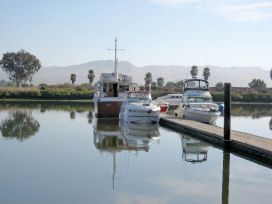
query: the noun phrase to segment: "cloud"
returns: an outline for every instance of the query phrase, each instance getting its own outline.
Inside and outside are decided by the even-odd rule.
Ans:
[[[176,7],[188,7],[207,10],[227,19],[237,21],[259,21],[268,19],[272,17],[272,1],[256,0],[152,0],[153,3],[169,6]]]

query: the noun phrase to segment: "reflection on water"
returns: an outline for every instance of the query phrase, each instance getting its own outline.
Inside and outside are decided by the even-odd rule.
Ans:
[[[9,111],[8,116],[8,117],[1,121],[0,126],[0,130],[2,134],[3,137],[11,138],[15,138],[21,141],[22,141],[34,135],[39,131],[40,125],[38,121],[32,116],[32,111],[30,110],[16,110],[12,111]]]
[[[230,169],[230,153],[225,151],[223,153],[223,160],[222,183],[222,204],[228,204],[229,202],[229,185]]]
[[[93,110],[93,105],[90,103],[86,102],[82,103],[78,102],[62,102],[38,101],[31,101],[31,103],[27,101],[25,102],[19,102],[13,101],[15,102],[0,102],[0,110],[22,109],[36,109],[40,110],[41,113],[45,113],[47,111],[53,111],[51,110],[58,111],[69,111],[67,112],[76,111],[74,112],[80,113]]]
[[[150,145],[152,140],[159,140],[159,134],[158,125],[151,124],[141,125],[133,123],[123,124],[119,124],[119,119],[99,119],[95,118],[93,132],[94,130],[94,143],[97,149],[101,151],[116,152],[124,150],[141,151],[149,151]]]
[[[251,117],[256,119],[269,116],[272,116],[272,105],[270,104],[233,104],[232,107],[231,114],[234,116],[238,116]]]
[[[71,103],[67,102],[59,102],[55,103],[49,102],[44,101],[44,102],[35,102],[28,103],[30,102],[0,102],[0,111],[8,111],[8,116],[0,122],[0,131],[2,132],[2,136],[8,138],[16,138],[21,141],[27,139],[31,136],[33,136],[39,131],[40,125],[39,121],[32,116],[32,110],[39,110],[40,113],[44,113],[47,111],[67,111],[71,120],[75,120],[76,116],[76,113],[81,113],[88,112],[87,117],[88,123],[91,124],[93,116],[93,106],[89,103],[79,103],[75,102]]]
[[[157,124],[143,125],[132,123],[121,124],[118,119],[99,119],[95,117],[94,121],[93,130],[93,138],[95,147],[101,152],[108,152],[112,154],[112,188],[115,189],[115,177],[117,168],[116,161],[116,156],[118,152],[124,151],[136,151],[134,152],[143,151],[148,152],[150,148],[152,140],[159,140],[159,132],[158,128],[159,128]]]
[[[231,203],[259,203],[266,204],[271,203],[272,183],[271,184],[272,170],[259,165],[250,161],[208,145],[192,138],[188,135],[181,135],[165,128],[154,126],[139,126],[135,124],[119,124],[119,120],[97,120],[92,114],[92,109],[78,105],[65,106],[53,105],[50,107],[41,109],[41,106],[37,106],[30,110],[25,106],[0,108],[0,120],[1,128],[0,135],[5,134],[5,127],[10,126],[14,128],[9,135],[18,135],[16,127],[32,127],[26,124],[26,121],[38,121],[38,125],[30,131],[38,136],[30,142],[22,142],[15,140],[8,140],[0,137],[0,203],[18,203],[39,204],[106,203],[201,203],[205,204],[218,203],[226,204]],[[250,119],[255,124],[250,126],[259,127],[258,120],[268,130],[272,117],[266,117],[261,119]],[[75,117],[72,121],[69,115],[74,110]],[[15,122],[19,120],[24,121],[25,125]]]
[[[88,111],[88,115],[87,116],[89,125],[90,124],[92,124],[93,120],[93,111]]]
[[[70,111],[70,119],[73,120],[75,119],[76,114],[74,110],[72,111]]]
[[[272,139],[272,131],[271,133],[272,127],[271,129],[272,105],[270,104],[234,104],[233,103],[231,112],[232,116],[231,121],[232,130],[239,131],[256,135],[263,137]],[[216,122],[216,126],[223,127],[224,123],[224,118],[220,116]]]
[[[207,160],[208,149],[209,147],[207,144],[201,141],[194,139],[187,135],[183,134],[180,136],[181,138],[183,152],[182,150],[182,159],[183,159],[188,162],[194,163],[203,162]]]

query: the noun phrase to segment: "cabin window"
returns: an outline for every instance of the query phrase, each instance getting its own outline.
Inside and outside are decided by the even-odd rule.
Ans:
[[[208,88],[208,84],[206,82],[202,81],[200,81],[199,88],[202,89],[207,89]]]
[[[213,103],[212,98],[208,98],[196,97],[188,97],[188,100],[187,100],[190,104],[190,102],[193,103],[212,103],[212,101]]]
[[[129,91],[129,85],[121,85],[120,84],[119,89],[120,92]]]
[[[197,88],[198,86],[199,85],[195,83],[199,83],[195,81],[188,81],[186,84],[186,88]]]
[[[107,84],[105,82],[103,85],[103,92],[106,93],[107,88]]]

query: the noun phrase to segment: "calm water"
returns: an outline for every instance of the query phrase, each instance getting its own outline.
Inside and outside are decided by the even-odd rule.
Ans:
[[[81,203],[79,204],[100,203],[207,203],[271,203],[272,183],[272,173],[270,169],[215,148],[196,140],[186,135],[179,134],[160,127],[119,126],[118,121],[110,120],[97,120],[92,117],[92,109],[89,105],[45,104],[36,104],[30,109],[24,103],[14,105],[0,105],[0,203],[7,204],[25,203],[30,204],[54,203],[58,204]]]
[[[272,105],[233,105],[232,108],[232,112],[231,125],[233,130],[242,131],[240,132],[245,132],[272,139]],[[225,118],[221,117],[217,120],[216,125],[222,127],[223,127],[224,123],[224,119]]]

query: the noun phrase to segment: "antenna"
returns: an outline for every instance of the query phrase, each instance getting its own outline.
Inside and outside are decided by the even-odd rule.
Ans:
[[[129,56],[129,75],[131,70],[131,66],[130,61],[131,63],[130,58],[130,53]]]
[[[108,50],[115,51],[115,62],[114,71],[117,78],[117,51],[123,51],[126,49],[118,49],[117,46],[117,36],[115,39],[115,48],[113,49],[106,49]]]

